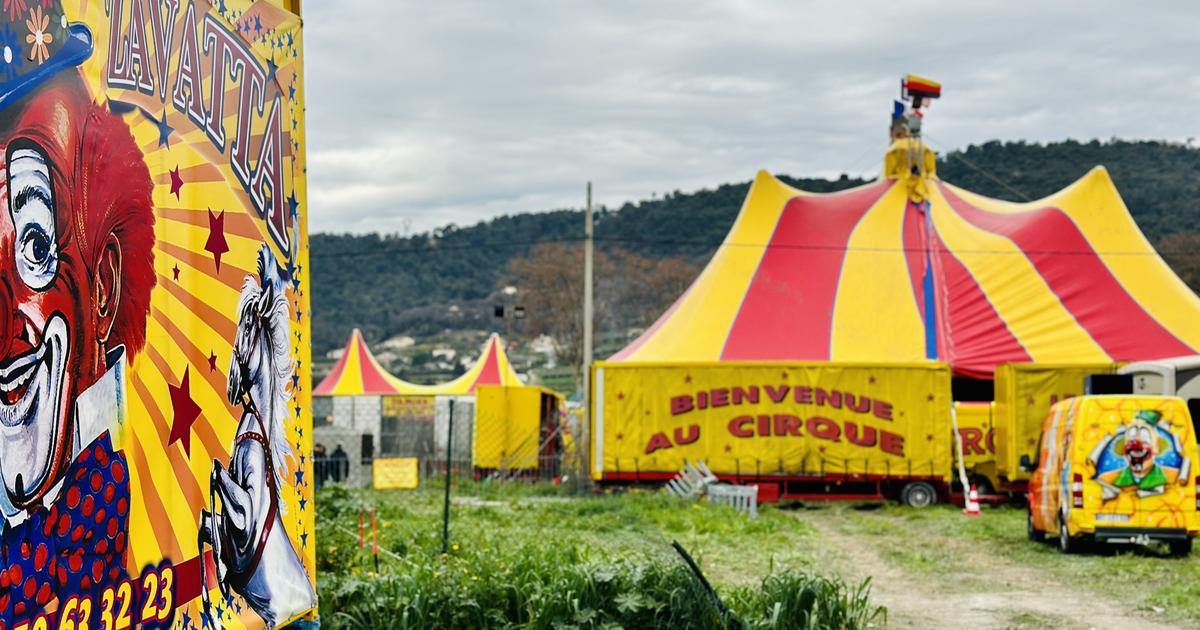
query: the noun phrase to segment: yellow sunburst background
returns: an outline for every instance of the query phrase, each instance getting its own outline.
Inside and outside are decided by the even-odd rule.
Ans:
[[[228,154],[237,116],[238,84],[227,80],[225,99],[226,150],[222,152],[171,101],[188,1],[180,2],[169,65],[166,103],[153,96],[107,87],[105,79],[110,26],[104,0],[66,1],[67,20],[88,24],[96,49],[81,68],[96,100],[130,102],[172,127],[167,146],[160,146],[160,126],[141,110],[123,115],[142,151],[154,181],[156,286],[152,294],[147,348],[133,360],[129,370],[127,431],[121,441],[131,464],[130,575],[165,558],[178,565],[197,556],[198,512],[208,507],[209,481],[214,459],[227,465],[240,412],[226,402],[225,391],[240,288],[247,275],[255,275],[257,251],[272,240],[230,167]],[[275,84],[282,97],[284,190],[299,201],[297,265],[298,287],[289,286],[288,295],[298,380],[291,403],[302,411],[289,414],[286,432],[298,459],[290,464],[281,493],[284,527],[315,584],[314,508],[312,487],[308,267],[304,138],[303,40],[299,18],[274,2],[227,0],[215,3],[195,2],[197,32],[202,36],[204,15],[211,15],[249,44],[263,68],[272,59],[276,65]],[[178,441],[168,444],[173,417],[169,387],[178,387],[186,370],[190,376],[190,395],[203,410],[190,435],[190,457]],[[205,245],[210,235],[209,212],[224,213],[224,233],[229,250],[221,256],[219,271]],[[229,628],[261,628],[263,623],[242,601],[240,614],[230,609],[221,620]],[[252,117],[251,165],[255,163],[270,106],[270,86],[264,115]],[[177,604],[175,627],[183,627],[184,612],[199,627],[199,598]],[[211,88],[211,62],[200,38],[206,107]],[[172,191],[172,170],[184,181],[177,197]],[[147,46],[153,55],[155,40],[147,23]],[[288,255],[272,245],[279,261]],[[238,25],[263,25],[243,32]],[[123,20],[130,19],[127,0]],[[209,369],[212,354],[217,368]]]

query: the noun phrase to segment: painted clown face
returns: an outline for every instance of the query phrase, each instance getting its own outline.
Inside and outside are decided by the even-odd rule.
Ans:
[[[141,344],[144,337],[144,312],[139,337],[113,340],[120,301],[127,292],[122,272],[124,247],[113,228],[121,212],[149,211],[148,174],[135,144],[121,121],[93,103],[75,77],[53,80],[4,111],[0,120],[0,327],[0,480],[11,504],[21,509],[34,503],[52,488],[73,457],[75,433],[72,401],[106,372],[105,352],[116,340]],[[124,178],[120,177],[123,148],[136,154],[137,164]],[[107,138],[114,121],[123,127],[113,147],[102,147],[92,137]],[[118,189],[130,184],[138,200],[129,205],[127,191]],[[116,165],[101,157],[101,152],[116,156]]]
[[[1126,431],[1123,454],[1130,471],[1135,478],[1142,478],[1154,465],[1154,459],[1158,452],[1156,429],[1144,420],[1134,420]]]

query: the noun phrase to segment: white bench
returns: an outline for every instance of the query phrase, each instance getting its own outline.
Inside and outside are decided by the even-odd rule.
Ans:
[[[729,505],[747,514],[752,518],[756,518],[758,514],[757,507],[757,495],[758,491],[756,485],[737,485],[718,484],[708,486],[706,490],[710,500],[715,503]]]
[[[699,461],[694,465],[686,460],[684,469],[666,484],[666,490],[678,498],[696,498],[704,493],[705,488],[718,482],[717,478],[704,463]]]

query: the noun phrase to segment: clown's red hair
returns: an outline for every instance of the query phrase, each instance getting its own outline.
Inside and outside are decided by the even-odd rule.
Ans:
[[[75,197],[84,213],[84,221],[77,231],[81,249],[88,256],[88,266],[98,260],[108,234],[113,234],[119,242],[122,260],[119,302],[108,345],[124,344],[131,359],[145,344],[150,297],[156,278],[153,266],[154,228],[155,219],[152,198],[153,184],[142,153],[125,122],[101,105],[89,103],[77,170],[80,179],[75,184]]]
[[[154,218],[152,196],[153,184],[142,153],[125,122],[102,105],[93,102],[79,77],[72,73],[54,79],[30,96],[29,106],[20,118],[33,124],[19,126],[25,136],[37,141],[47,152],[56,181],[64,184],[54,192],[72,211],[67,237],[77,239],[90,280],[94,280],[97,265],[110,234],[114,235],[119,245],[121,258],[120,289],[116,312],[106,346],[110,348],[123,343],[130,358],[144,347],[151,292],[157,280],[153,266]]]

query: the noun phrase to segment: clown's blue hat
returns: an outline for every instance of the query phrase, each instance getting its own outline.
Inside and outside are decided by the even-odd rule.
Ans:
[[[90,57],[93,50],[92,35],[87,26],[81,23],[68,23],[60,0],[54,0],[46,10],[44,2],[30,2],[27,9],[19,11],[24,2],[6,3],[4,9],[0,11],[0,109],[6,108],[64,69],[75,67]]]

